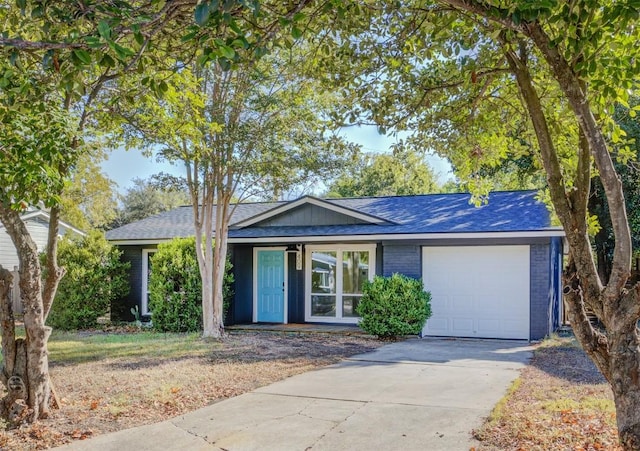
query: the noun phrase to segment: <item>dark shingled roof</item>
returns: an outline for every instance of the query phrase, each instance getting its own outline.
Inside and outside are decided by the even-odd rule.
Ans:
[[[467,194],[439,194],[358,198],[330,199],[324,200],[329,203],[388,220],[390,224],[361,224],[318,226],[311,225],[298,226],[260,227],[259,223],[243,228],[229,230],[229,238],[249,238],[284,237],[381,234],[418,234],[464,232],[469,233],[492,232],[521,232],[559,230],[550,226],[550,216],[545,204],[536,200],[536,191],[491,192],[488,204],[477,207],[470,203],[471,196]],[[190,206],[175,209],[107,232],[107,238],[114,241],[129,240],[163,240],[175,237],[193,235],[192,210]],[[239,203],[231,219],[232,225],[282,206],[289,202]]]

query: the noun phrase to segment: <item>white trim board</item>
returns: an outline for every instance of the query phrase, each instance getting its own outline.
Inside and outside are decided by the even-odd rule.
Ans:
[[[408,240],[431,240],[454,239],[482,239],[505,238],[532,238],[565,237],[565,232],[559,228],[550,230],[515,232],[454,232],[432,233],[402,234],[336,235],[317,236],[319,235],[295,236],[248,237],[232,238],[227,239],[230,244],[261,244],[291,242],[310,243],[351,242],[358,242]],[[171,238],[166,239],[144,240],[109,240],[112,245],[140,245],[157,244],[171,240]]]
[[[330,235],[290,236],[255,237],[229,238],[229,243],[236,244],[297,242],[306,243],[319,243],[369,241],[421,240],[466,239],[520,238],[530,238],[563,237],[565,232],[561,230],[550,230],[546,231],[514,232],[463,232],[457,233],[453,232],[435,233],[397,234]]]

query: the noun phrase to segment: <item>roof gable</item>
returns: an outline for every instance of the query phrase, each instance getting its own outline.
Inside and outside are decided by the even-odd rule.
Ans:
[[[29,222],[38,222],[48,227],[50,219],[50,214],[44,210],[36,209],[32,209],[28,211],[20,216],[21,220],[26,223]],[[59,228],[63,229],[68,230],[76,234],[81,236],[85,236],[87,234],[85,232],[64,221],[59,219],[58,222]],[[0,229],[4,228],[4,225],[0,224]]]
[[[310,196],[306,196],[293,201],[277,206],[272,209],[233,224],[234,229],[246,228],[251,226],[260,227],[308,226],[351,225],[356,224],[379,225],[387,225],[395,223],[377,216]]]

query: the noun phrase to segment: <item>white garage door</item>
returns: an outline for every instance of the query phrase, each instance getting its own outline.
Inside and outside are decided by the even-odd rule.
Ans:
[[[529,339],[529,305],[530,253],[529,246],[471,246],[467,247],[423,247],[423,277],[425,289],[431,292],[431,303],[432,315],[423,329],[423,335],[440,336],[523,339]]]

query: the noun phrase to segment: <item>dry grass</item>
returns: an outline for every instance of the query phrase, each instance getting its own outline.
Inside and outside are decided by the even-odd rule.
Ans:
[[[230,334],[224,341],[204,341],[193,335],[141,333],[137,334],[96,334],[56,334],[50,342],[50,373],[62,406],[61,410],[54,410],[51,418],[32,426],[0,433],[0,449],[42,449],[99,434],[164,420],[224,399],[244,393],[278,380],[338,361],[345,357],[372,350],[382,344],[377,341],[361,337],[320,334],[292,335],[261,333]]]
[[[589,359],[572,338],[561,339],[557,338],[545,342],[537,348],[530,365],[523,370],[521,375],[504,399],[498,404],[483,427],[473,433],[482,442],[479,450],[621,450],[617,443],[617,432],[615,422],[615,410],[611,391],[607,383]]]

